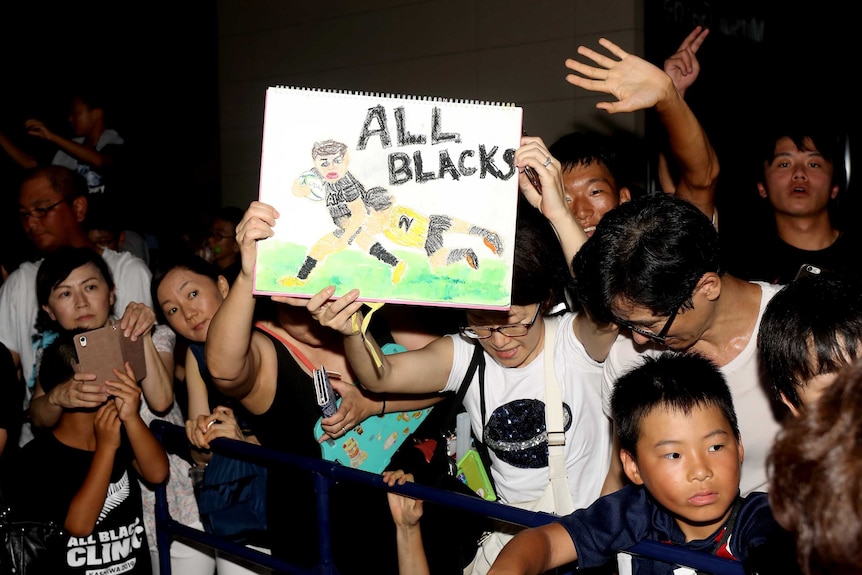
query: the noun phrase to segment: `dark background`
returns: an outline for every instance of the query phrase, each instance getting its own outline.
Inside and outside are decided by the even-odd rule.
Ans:
[[[125,217],[129,227],[162,230],[170,229],[189,215],[220,204],[218,154],[217,15],[215,1],[169,2],[160,0],[142,3],[110,2],[7,2],[0,11],[0,86],[0,130],[48,164],[56,148],[24,133],[23,122],[31,116],[43,120],[54,131],[71,138],[67,121],[69,92],[80,82],[103,87],[109,98],[109,127],[115,127],[125,140],[128,173],[127,206],[118,217]],[[0,153],[0,190],[14,210],[20,167]]]
[[[158,0],[146,3],[102,2],[22,2],[3,6],[0,17],[0,129],[48,163],[55,149],[23,133],[23,121],[31,116],[45,120],[56,132],[66,130],[68,92],[81,80],[110,88],[114,103],[111,124],[125,138],[131,176],[126,194],[131,200],[122,214],[130,227],[168,234],[221,203],[219,167],[217,8],[215,1],[173,2]],[[772,115],[822,114],[848,134],[857,133],[858,111],[851,85],[858,68],[858,47],[851,46],[851,17],[837,0],[823,0],[798,6],[763,1],[645,0],[645,58],[659,65],[697,23],[712,29],[698,55],[704,70],[686,97],[704,125],[718,153],[722,168],[718,197],[723,232],[743,233],[759,225],[766,213],[753,185],[758,165],[752,155],[758,128]],[[7,201],[4,215],[13,216],[20,168],[0,153],[0,197]],[[851,187],[842,195],[843,213],[854,217],[859,208]],[[647,142],[660,139],[660,127],[647,115]],[[18,227],[14,216],[2,224],[7,233]],[[653,150],[645,150],[646,158],[654,159]]]
[[[732,235],[737,242],[753,237],[771,222],[771,212],[766,201],[757,194],[756,184],[762,165],[756,154],[757,137],[762,127],[776,118],[793,119],[811,116],[831,125],[850,142],[854,157],[859,158],[862,151],[853,135],[858,133],[858,104],[853,96],[857,77],[859,46],[852,38],[850,29],[855,23],[846,6],[834,0],[820,0],[799,5],[761,1],[647,0],[645,15],[646,58],[658,65],[677,48],[682,39],[698,24],[710,28],[710,33],[698,53],[703,72],[686,94],[686,99],[704,126],[720,160],[721,170],[717,195],[722,235]],[[846,217],[842,224],[852,225],[860,208],[851,179],[850,186],[839,195],[839,213]],[[662,129],[653,118],[648,116],[648,138]],[[857,159],[856,181],[860,165]]]

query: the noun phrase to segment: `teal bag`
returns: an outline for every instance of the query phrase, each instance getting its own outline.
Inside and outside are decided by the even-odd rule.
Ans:
[[[369,417],[342,436],[324,441],[321,445],[321,452],[323,459],[336,462],[354,468],[378,474],[384,471],[397,450],[434,408],[431,407],[408,412],[395,412]],[[407,350],[402,345],[388,343],[381,347],[385,354],[398,353]],[[324,434],[320,418],[315,425],[315,438]],[[335,404],[340,405],[340,397]]]

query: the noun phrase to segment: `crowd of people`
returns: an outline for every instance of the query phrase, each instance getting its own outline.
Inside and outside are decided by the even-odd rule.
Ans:
[[[565,63],[572,86],[610,98],[596,107],[609,113],[654,112],[664,130],[659,172],[663,191],[646,193],[633,184],[613,137],[578,130],[548,144],[540,137],[524,136],[514,156],[520,194],[513,260],[512,301],[508,311],[468,310],[429,319],[424,309],[383,305],[363,327],[368,310],[358,290],[327,287],[310,298],[254,295],[257,243],[272,236],[280,213],[260,201],[213,210],[207,231],[156,254],[146,232],[125,226],[111,207],[123,185],[123,138],[112,128],[100,97],[82,90],[70,100],[70,138],[36,118],[25,122],[26,133],[56,147],[51,163],[42,163],[2,132],[0,147],[21,169],[15,204],[25,246],[18,257],[4,257],[0,293],[0,485],[15,517],[56,522],[66,530],[52,573],[157,573],[160,562],[153,508],[154,488],[165,483],[170,514],[182,524],[203,530],[192,477],[212,458],[211,441],[226,438],[320,459],[320,441],[341,438],[369,417],[432,407],[461,390],[475,445],[485,450],[487,470],[499,503],[559,515],[560,520],[531,530],[491,523],[467,556],[446,561],[446,541],[421,525],[428,517],[422,501],[366,486],[340,483],[332,488],[332,552],[339,573],[542,573],[565,565],[600,574],[687,573],[682,567],[624,552],[639,541],[659,541],[740,562],[752,573],[862,573],[858,422],[862,420],[862,284],[851,261],[858,241],[832,211],[844,183],[840,135],[799,115],[763,131],[757,192],[775,217],[761,241],[745,243],[720,224],[719,157],[684,96],[700,74],[697,55],[710,31],[697,26],[661,68],[601,38],[602,53],[584,46]],[[277,465],[267,475],[267,533],[246,545],[309,569],[320,562],[314,487],[309,476]],[[120,365],[108,381],[78,370],[77,335],[109,325],[143,348],[145,375]],[[176,539],[170,546],[170,565],[178,573],[238,575],[271,571],[214,550]],[[314,435],[320,415],[311,372],[323,364],[342,403]],[[148,428],[157,418],[186,428],[188,450],[169,453]],[[416,479],[413,470],[392,466],[381,478],[389,486]],[[383,355],[385,343],[398,343],[407,351]]]

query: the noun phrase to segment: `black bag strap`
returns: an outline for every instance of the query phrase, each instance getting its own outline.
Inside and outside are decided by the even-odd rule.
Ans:
[[[450,411],[448,420],[453,426],[458,412],[463,410],[463,400],[478,368],[480,391],[481,428],[484,429],[486,413],[484,387],[485,360],[484,350],[477,339],[474,343],[474,352],[469,366]],[[476,449],[485,468],[486,474],[496,494],[496,485],[490,472],[491,462],[488,448],[484,441],[484,437],[475,438]]]
[[[468,369],[451,405],[445,421],[448,426],[454,430],[457,414],[463,410],[463,400],[473,379],[476,370],[481,366],[480,381],[483,381],[484,369],[484,352],[477,339],[474,343],[474,351]]]

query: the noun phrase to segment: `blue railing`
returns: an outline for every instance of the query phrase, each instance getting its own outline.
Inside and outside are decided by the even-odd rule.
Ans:
[[[313,474],[319,517],[320,564],[314,569],[305,568],[233,542],[181,524],[171,518],[169,513],[164,484],[156,489],[155,511],[160,574],[171,575],[170,546],[173,539],[180,538],[197,542],[280,572],[304,575],[337,575],[338,571],[333,562],[330,536],[329,493],[330,486],[337,481],[350,481],[459,509],[511,523],[531,527],[543,525],[558,519],[552,514],[528,511],[479,498],[412,483],[389,488],[379,475],[357,470],[329,461],[292,455],[253,444],[222,438],[213,441],[211,445],[213,451],[241,459],[245,459],[268,466],[277,465],[295,467]],[[629,552],[667,562],[692,567],[699,571],[716,575],[745,575],[740,563],[706,554],[655,542],[644,541],[631,548]],[[188,443],[184,428],[161,420],[154,420],[150,427],[169,452],[181,451]],[[572,575],[575,571],[569,570],[559,575]]]

